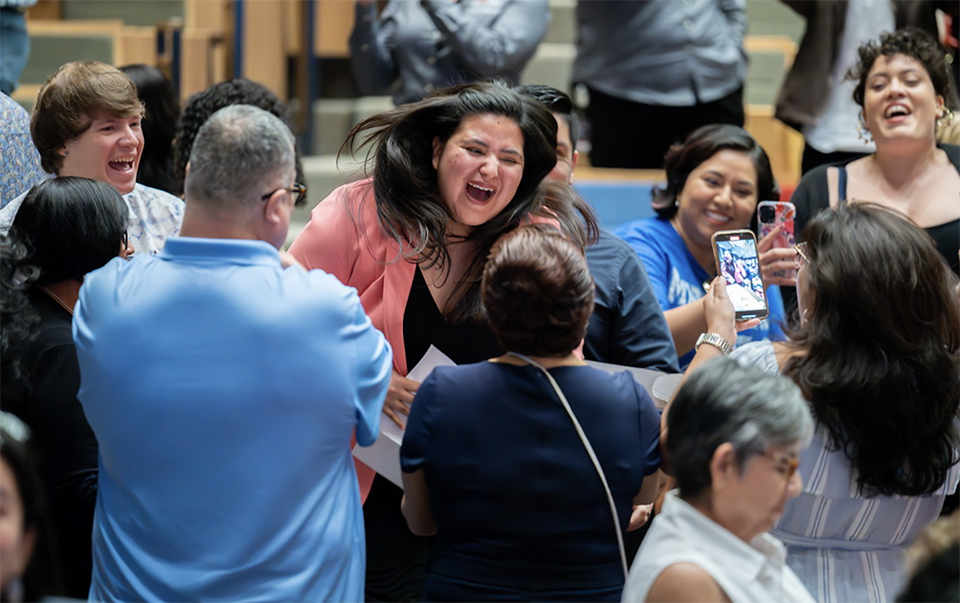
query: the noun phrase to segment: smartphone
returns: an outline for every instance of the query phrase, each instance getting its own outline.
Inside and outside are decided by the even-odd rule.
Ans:
[[[757,206],[758,218],[758,238],[762,239],[779,225],[783,225],[783,229],[773,242],[773,247],[792,248],[795,243],[795,234],[794,223],[796,212],[795,206],[791,202],[773,201],[761,201]],[[795,278],[797,272],[793,269],[775,272],[775,275],[787,278]]]
[[[756,235],[750,230],[717,231],[712,237],[712,241],[718,275],[724,277],[727,283],[726,291],[734,306],[736,320],[756,318],[765,318],[768,314],[768,307],[759,266],[759,258]]]

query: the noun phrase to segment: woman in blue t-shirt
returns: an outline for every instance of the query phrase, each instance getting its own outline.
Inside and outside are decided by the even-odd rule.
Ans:
[[[707,330],[702,303],[707,284],[717,275],[711,236],[718,231],[752,228],[755,223],[755,213],[758,201],[778,199],[778,189],[766,153],[746,131],[736,126],[719,124],[701,127],[690,135],[684,144],[672,147],[665,157],[666,185],[653,191],[653,207],[659,216],[627,223],[615,232],[634,248],[643,262],[672,334],[682,370],[690,363],[698,337]],[[795,285],[794,279],[773,275],[778,270],[790,271],[793,267],[793,249],[771,248],[778,229],[759,241],[760,269],[767,291],[769,315],[759,326],[740,332],[737,343],[784,338],[780,326],[784,319],[783,305],[777,285]]]

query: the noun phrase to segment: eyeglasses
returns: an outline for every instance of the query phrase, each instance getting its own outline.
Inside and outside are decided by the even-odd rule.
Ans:
[[[295,183],[290,187],[277,189],[261,197],[261,200],[267,200],[279,190],[284,190],[296,195],[294,206],[301,206],[306,200],[307,187],[300,183]]]
[[[778,465],[782,466],[786,471],[786,477],[788,481],[790,480],[798,468],[799,464],[799,460],[798,458],[770,451],[765,451],[758,454],[768,458]]]
[[[806,242],[802,242],[794,246],[796,253],[795,262],[798,269],[810,261],[807,256],[805,252],[806,246]]]

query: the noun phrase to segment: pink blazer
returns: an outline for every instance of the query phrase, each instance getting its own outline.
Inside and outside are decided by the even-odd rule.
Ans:
[[[372,180],[367,179],[341,186],[315,207],[311,214],[311,220],[291,246],[290,253],[307,269],[320,269],[335,276],[343,283],[356,289],[364,308],[375,327],[382,331],[393,349],[393,367],[402,377],[408,373],[403,336],[403,316],[415,274],[416,264],[404,259],[395,240],[385,235],[378,221]],[[357,460],[356,465],[362,500],[368,496],[375,472]]]

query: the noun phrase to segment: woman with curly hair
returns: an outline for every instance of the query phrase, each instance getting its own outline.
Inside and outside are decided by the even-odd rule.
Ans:
[[[890,601],[903,586],[907,576],[904,549],[924,527],[938,517],[945,499],[960,483],[958,416],[960,409],[960,313],[954,289],[956,282],[929,235],[898,213],[876,203],[848,203],[818,214],[805,229],[806,242],[797,246],[799,324],[788,342],[746,344],[732,353],[737,360],[789,376],[808,398],[817,424],[812,445],[798,459],[804,490],[787,505],[772,534],[788,545],[787,562],[818,601]],[[734,335],[733,310],[720,285],[706,303],[709,329],[730,340]],[[702,346],[691,367],[721,352],[710,346]]]
[[[934,40],[921,30],[908,27],[863,44],[858,50],[858,61],[846,76],[857,82],[852,98],[861,108],[860,132],[874,141],[877,151],[863,158],[840,165],[821,166],[807,173],[800,182],[792,198],[797,207],[796,223],[798,238],[802,239],[805,224],[820,211],[850,201],[867,199],[904,213],[932,236],[939,250],[955,273],[960,274],[960,201],[960,146],[937,143],[937,131],[949,123],[951,112],[944,102],[951,96],[951,78],[943,51]]]
[[[176,194],[183,194],[186,168],[195,139],[202,125],[217,111],[228,106],[239,104],[255,106],[274,115],[290,126],[286,104],[264,85],[244,78],[236,78],[231,80],[215,84],[189,97],[185,103],[177,123],[173,146],[173,184]],[[299,145],[295,145],[296,183],[305,183]]]

